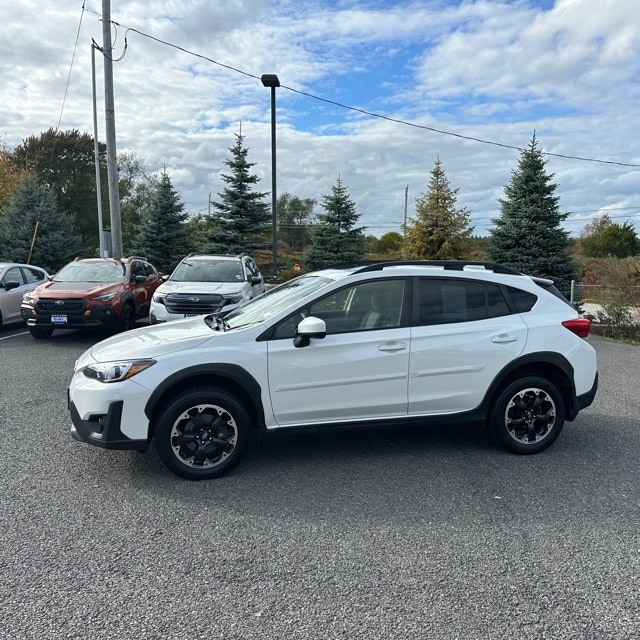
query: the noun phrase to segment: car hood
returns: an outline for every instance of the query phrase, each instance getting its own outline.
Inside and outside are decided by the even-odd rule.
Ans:
[[[204,282],[196,281],[178,282],[169,280],[162,284],[156,291],[156,293],[165,295],[172,293],[199,294],[208,294],[215,293],[223,295],[241,291],[245,283],[241,281],[227,282]]]
[[[87,353],[98,362],[103,362],[119,360],[130,360],[140,358],[153,358],[161,355],[194,347],[220,334],[209,327],[204,321],[204,316],[195,318],[142,327],[113,336],[98,343],[89,349]]]
[[[60,282],[50,281],[37,286],[36,293],[40,296],[45,298],[52,297],[82,297],[86,295],[92,295],[104,293],[114,288],[120,287],[121,283],[72,282]]]

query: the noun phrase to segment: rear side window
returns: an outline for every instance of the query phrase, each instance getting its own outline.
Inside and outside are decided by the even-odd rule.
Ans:
[[[473,281],[438,278],[420,278],[418,282],[417,292],[418,302],[417,325],[430,325],[465,322],[503,316],[510,313],[508,305],[499,286],[493,284]]]
[[[507,286],[506,288],[511,299],[518,313],[524,313],[530,311],[537,301],[538,297],[529,292],[513,287]]]

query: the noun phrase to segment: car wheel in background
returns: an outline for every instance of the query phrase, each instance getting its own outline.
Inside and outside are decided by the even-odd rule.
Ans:
[[[53,333],[54,329],[50,327],[28,327],[30,333],[33,338],[38,339],[46,339],[50,337]]]
[[[117,331],[122,332],[130,330],[134,328],[136,323],[136,316],[135,311],[131,304],[125,304],[122,309],[122,310],[117,326]]]
[[[520,378],[503,389],[495,401],[489,415],[490,427],[498,442],[511,452],[522,454],[528,454],[540,452],[552,444],[559,435],[564,425],[565,409],[563,400],[555,385],[543,378],[533,376]]]
[[[235,467],[246,453],[251,437],[251,422],[245,407],[236,397],[224,390],[213,387],[201,387],[174,396],[162,409],[157,421],[155,436],[156,447],[161,459],[170,470],[182,477],[193,480],[211,479],[224,475]]]

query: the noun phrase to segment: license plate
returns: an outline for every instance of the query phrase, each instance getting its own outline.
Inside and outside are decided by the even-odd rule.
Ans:
[[[59,314],[57,315],[52,315],[51,318],[51,322],[54,324],[66,324],[68,321],[67,315]]]
[[[184,318],[188,318],[195,317],[199,316],[201,314],[193,313],[185,313],[184,316]]]

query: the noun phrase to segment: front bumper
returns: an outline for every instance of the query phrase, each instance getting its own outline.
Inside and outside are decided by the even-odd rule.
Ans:
[[[28,326],[36,327],[71,328],[75,328],[105,326],[111,326],[118,322],[118,314],[112,305],[103,305],[80,310],[81,311],[61,310],[61,312],[39,311],[32,307],[26,306],[21,306],[21,316]]]
[[[123,401],[112,402],[106,414],[90,416],[89,420],[82,420],[73,402],[69,401],[69,409],[73,425],[71,431],[71,435],[76,440],[106,449],[130,450],[145,451],[148,447],[148,442],[144,440],[133,440],[124,435],[121,430],[121,424]]]
[[[177,320],[192,317],[206,315],[213,313],[227,313],[237,308],[241,303],[230,304],[216,310],[196,310],[196,307],[192,310],[184,309],[179,312],[174,313],[170,312],[164,304],[153,301],[151,304],[149,316],[150,324],[155,324]]]

